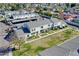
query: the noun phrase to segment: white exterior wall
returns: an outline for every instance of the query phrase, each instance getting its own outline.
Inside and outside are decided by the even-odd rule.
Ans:
[[[35,31],[32,31],[32,28],[31,31],[30,29],[31,33],[37,32],[40,33],[40,29],[41,30],[47,29],[52,27],[52,22],[51,24],[43,25],[43,28],[41,28],[41,26],[35,28]],[[49,25],[51,26],[48,26]],[[34,28],[33,27],[33,29],[34,29]]]
[[[54,26],[58,26],[65,25],[61,22],[56,22],[58,23],[54,23]]]
[[[44,24],[42,29],[41,26],[37,27],[36,27],[34,31],[33,32],[31,28],[30,32],[31,30],[31,33],[27,33],[25,37],[26,37],[26,39],[28,34],[30,38],[31,35],[32,37],[32,33],[36,33],[36,32],[40,33],[40,29],[41,30],[47,29],[52,27],[52,23],[45,25]],[[67,24],[65,24],[60,21],[61,22],[54,23],[54,27],[59,26],[63,26]],[[48,26],[49,25],[51,26]],[[33,29],[34,29],[34,28],[33,27]]]
[[[59,21],[61,22],[54,23],[54,27],[59,26],[65,26],[66,24],[66,23]]]
[[[26,39],[27,37],[28,34],[30,38],[31,35],[32,37],[31,33],[27,33],[25,36]]]
[[[17,15],[12,17],[15,19],[22,18],[24,18],[26,17],[26,15]]]
[[[7,15],[11,15],[10,16],[14,14],[19,14],[19,11],[5,11],[6,16]]]
[[[37,14],[25,14],[23,15],[19,15],[13,16],[14,19],[21,18],[27,18],[25,17],[30,18],[40,16]]]
[[[32,37],[32,33],[36,33],[36,32],[40,33],[40,30],[42,30],[46,29],[51,28],[52,24],[51,22],[51,24],[43,25],[43,27],[42,29],[40,25],[40,27],[36,27],[34,32],[33,30],[32,32],[32,28],[31,31],[30,29],[31,33],[27,33],[25,36],[26,39],[28,34],[30,38],[31,35]],[[51,26],[48,26],[49,25]],[[33,27],[33,29],[34,29],[34,28]]]

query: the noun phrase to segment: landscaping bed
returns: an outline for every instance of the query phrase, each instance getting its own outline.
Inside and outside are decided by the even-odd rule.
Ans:
[[[32,35],[31,37],[27,38],[27,42],[28,41],[39,38],[39,36],[37,35]]]

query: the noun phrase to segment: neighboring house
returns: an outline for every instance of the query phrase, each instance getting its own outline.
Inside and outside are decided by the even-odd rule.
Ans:
[[[3,14],[5,16],[6,20],[11,19],[12,21],[13,17],[11,16],[16,15],[18,18],[18,15],[23,14],[21,15],[28,13],[30,13],[25,10],[19,10],[17,11],[2,11],[1,14]]]
[[[17,14],[6,17],[5,18],[5,23],[9,25],[12,25],[13,27],[13,24],[20,23],[27,22],[33,19],[39,18],[39,15],[35,13],[27,13],[25,14]]]
[[[77,18],[75,18],[71,20],[65,20],[65,22],[69,24],[74,26],[79,27],[79,19]]]
[[[17,15],[16,13],[16,15],[12,15],[13,19],[19,19],[26,18],[26,19],[35,17],[39,16],[39,15],[35,13],[30,13],[32,14],[29,13],[27,14],[21,14]]]
[[[19,14],[19,11],[4,11],[4,13],[6,16],[10,16],[15,14]]]
[[[10,18],[10,15],[7,19],[6,17],[6,21],[7,21],[10,22],[8,21],[15,22],[23,21],[27,20],[34,19],[38,17],[39,17],[39,15],[35,13],[27,13],[25,14],[18,14],[12,15]]]
[[[4,14],[9,16],[18,14],[22,14],[29,13],[25,10],[20,10],[16,11],[4,11]]]
[[[51,18],[51,22],[53,22],[53,27],[58,27],[62,28],[62,27],[66,26],[66,23],[63,21],[56,18]]]

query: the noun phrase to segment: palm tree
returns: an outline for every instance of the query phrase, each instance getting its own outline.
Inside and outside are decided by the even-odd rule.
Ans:
[[[15,38],[15,40],[14,38],[11,42],[12,47],[16,49],[19,49],[20,51],[21,46],[24,42],[25,41],[21,40]]]

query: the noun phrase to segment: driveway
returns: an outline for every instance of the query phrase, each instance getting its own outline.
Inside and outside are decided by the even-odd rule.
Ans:
[[[67,49],[69,49],[71,51],[75,50],[79,48],[79,36],[75,38],[59,46]]]

